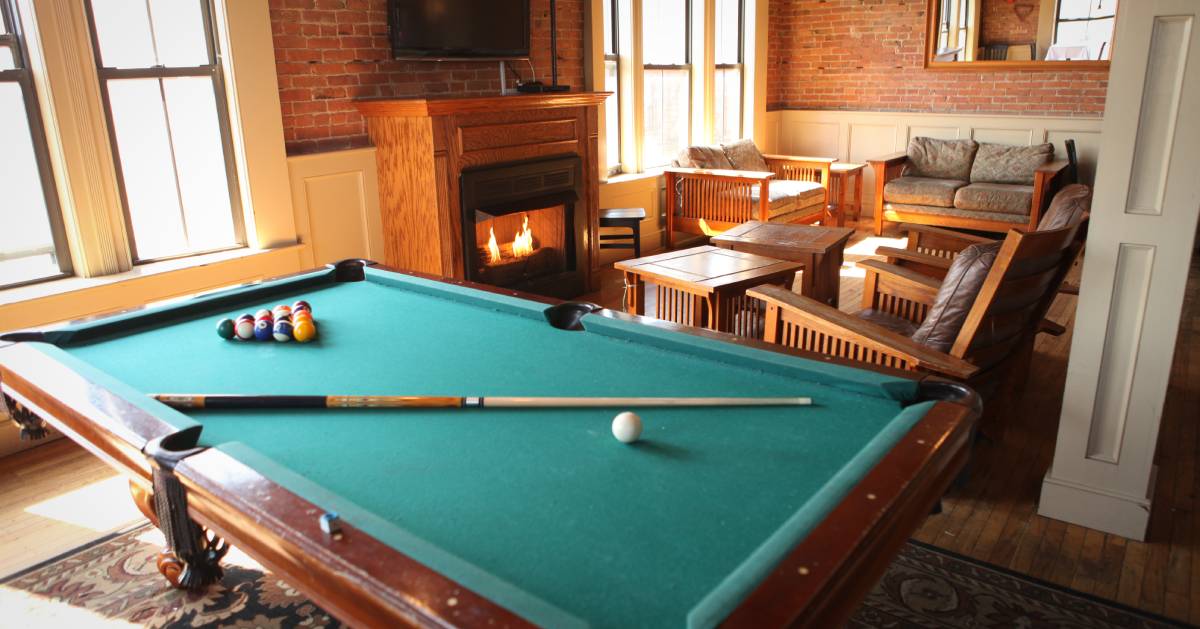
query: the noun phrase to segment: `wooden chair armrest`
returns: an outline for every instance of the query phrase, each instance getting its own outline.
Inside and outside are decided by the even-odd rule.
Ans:
[[[878,247],[874,254],[878,256],[884,256],[888,258],[888,264],[899,266],[903,268],[903,265],[897,265],[894,260],[909,262],[934,267],[945,270],[949,269],[953,262],[952,259],[918,252],[905,249],[901,249],[890,247]]]
[[[876,167],[876,165],[889,166],[893,166],[902,163],[907,160],[907,152],[899,152],[866,160],[872,167]]]
[[[839,310],[819,301],[794,293],[778,286],[764,285],[746,291],[747,295],[778,306],[803,317],[821,321],[824,325],[839,328],[844,334],[838,337],[849,340],[861,340],[887,347],[890,353],[903,356],[909,362],[915,364],[924,370],[936,372],[960,380],[966,380],[979,371],[978,367],[962,359],[933,350],[906,337]]]
[[[769,154],[763,155],[764,160],[769,162],[774,161],[807,162],[817,164],[831,164],[837,162],[838,158],[831,158],[787,155]]]
[[[927,276],[901,266],[890,264],[876,260],[863,260],[856,263],[870,271],[885,275],[901,284],[907,283],[924,290],[932,290],[935,294],[941,286],[941,280]]]
[[[776,174],[769,172],[728,170],[722,169],[704,169],[673,167],[664,169],[663,173],[670,173],[686,177],[716,178],[758,182],[774,179]]]
[[[1045,163],[1037,168],[1035,172],[1044,174],[1053,177],[1064,171],[1069,165],[1069,160],[1061,159]]]
[[[927,225],[911,224],[905,223],[900,225],[900,230],[909,234],[910,242],[914,237],[915,233],[918,238],[922,235],[936,236],[940,239],[951,240],[956,240],[963,243],[963,249],[973,244],[986,243],[994,242],[995,239]]]

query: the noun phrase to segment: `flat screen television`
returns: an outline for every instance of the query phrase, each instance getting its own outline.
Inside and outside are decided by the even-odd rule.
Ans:
[[[388,8],[390,39],[394,59],[511,59],[528,57],[530,45],[530,21],[529,0],[389,0]]]

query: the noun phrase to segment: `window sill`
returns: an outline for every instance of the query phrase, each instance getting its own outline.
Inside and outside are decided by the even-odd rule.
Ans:
[[[244,248],[140,265],[127,272],[92,278],[69,277],[0,291],[0,331],[32,327],[104,312],[132,307],[243,282],[300,271],[311,265],[311,253],[306,245],[294,244],[268,249]]]
[[[661,177],[666,167],[660,167],[637,173],[624,173],[610,177],[606,180],[601,182],[601,185],[610,184],[617,184],[633,182]]]

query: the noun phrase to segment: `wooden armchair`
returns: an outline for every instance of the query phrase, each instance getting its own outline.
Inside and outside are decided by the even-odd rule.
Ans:
[[[674,231],[712,236],[750,220],[796,223],[815,223],[825,218],[830,186],[830,165],[837,159],[778,155],[762,155],[770,171],[721,170],[671,167],[664,171],[666,188],[667,248],[674,247]],[[783,186],[775,182],[811,182],[812,186]]]
[[[939,279],[944,278],[955,256],[971,245],[996,242],[990,238],[931,226],[903,224],[899,228],[908,235],[906,249],[883,247],[876,248],[876,255],[885,256],[888,264],[910,269],[927,276]],[[1057,193],[1039,225],[1039,230],[1075,223],[1081,224],[1076,236],[1081,251],[1086,235],[1086,228],[1090,208],[1092,192],[1088,186],[1080,184],[1070,184]],[[1065,332],[1065,328],[1056,323],[1044,320],[1039,331],[1056,336]],[[1077,287],[1061,285],[1058,289],[1060,293],[1077,294]]]
[[[994,419],[1003,406],[998,393],[1006,383],[1011,367],[1026,355],[1026,346],[1033,338],[1061,282],[1082,244],[1077,235],[1081,222],[1056,230],[1030,232],[1011,230],[1004,240],[989,244],[996,256],[949,346],[935,347],[909,337],[920,336],[931,311],[949,312],[946,301],[956,299],[957,286],[943,290],[943,279],[909,268],[872,260],[858,263],[867,270],[862,311],[855,316],[777,287],[758,287],[746,293],[766,303],[764,341],[876,365],[937,374],[971,384],[991,405],[985,407],[985,417]]]

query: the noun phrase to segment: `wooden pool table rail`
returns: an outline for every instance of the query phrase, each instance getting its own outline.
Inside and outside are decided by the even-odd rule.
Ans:
[[[317,518],[325,511],[220,451],[211,448],[184,460],[175,471],[188,493],[189,513],[197,522],[237,546],[344,621],[356,626],[447,625],[470,627],[533,626],[529,622],[345,522],[340,541],[321,532]],[[938,402],[830,514],[725,621],[726,626],[829,626],[846,619],[889,562],[892,554],[934,505],[966,460],[975,417],[973,393],[960,400]],[[176,431],[170,425],[38,350],[20,343],[0,344],[0,389],[93,453],[130,476],[141,489],[150,491],[150,468],[143,450],[150,440]],[[778,352],[781,348],[752,340],[603,310],[599,314]],[[791,350],[784,353],[830,362],[842,362]],[[528,297],[488,286],[489,291]]]

